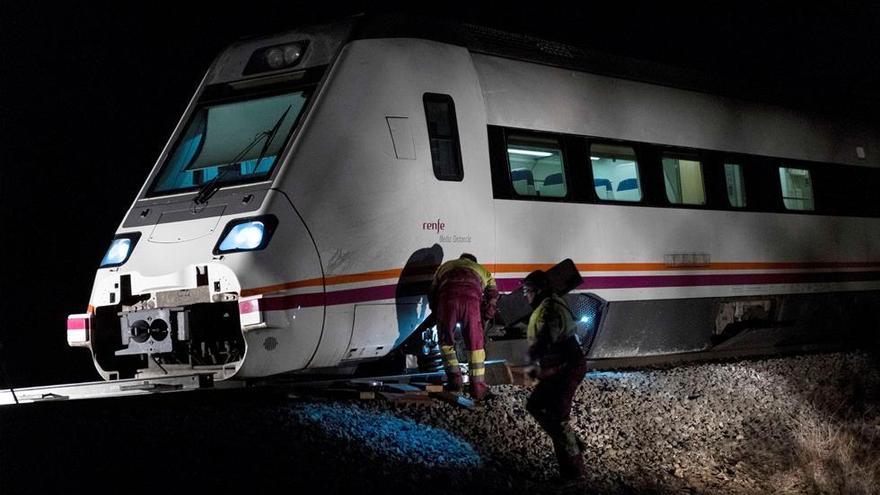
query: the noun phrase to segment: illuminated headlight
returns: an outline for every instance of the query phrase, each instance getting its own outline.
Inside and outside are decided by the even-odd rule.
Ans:
[[[131,254],[136,243],[140,236],[140,233],[130,233],[128,234],[121,234],[116,236],[111,243],[110,247],[101,261],[100,268],[120,266],[126,262]]]
[[[246,219],[239,219],[227,224],[218,244],[214,250],[214,254],[220,254],[265,249],[277,224],[277,219],[271,215],[261,217]]]

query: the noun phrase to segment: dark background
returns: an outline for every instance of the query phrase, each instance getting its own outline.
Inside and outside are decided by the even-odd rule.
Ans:
[[[214,56],[226,45],[244,36],[283,31],[301,24],[324,21],[366,11],[401,11],[461,20],[562,41],[612,53],[706,71],[748,91],[755,98],[807,107],[818,112],[843,114],[849,118],[878,120],[880,109],[880,2],[836,2],[826,7],[803,6],[783,8],[728,2],[689,8],[659,1],[649,4],[576,2],[577,7],[542,2],[519,8],[511,2],[490,8],[477,3],[448,2],[420,5],[380,3],[272,2],[256,0],[229,7],[223,2],[174,4],[161,2],[82,3],[74,6],[3,1],[0,5],[0,172],[3,260],[0,277],[0,359],[7,377],[0,376],[0,388],[97,379],[87,350],[66,348],[65,317],[86,310],[94,271],[116,229]]]

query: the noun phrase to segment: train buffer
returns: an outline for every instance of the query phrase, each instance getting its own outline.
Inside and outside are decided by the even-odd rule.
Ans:
[[[211,373],[193,373],[195,374],[172,375],[147,379],[141,378],[66,384],[0,390],[0,406],[22,403],[30,403],[51,401],[117,397],[144,394],[151,394],[213,388],[215,384]],[[231,385],[224,383],[224,387]]]

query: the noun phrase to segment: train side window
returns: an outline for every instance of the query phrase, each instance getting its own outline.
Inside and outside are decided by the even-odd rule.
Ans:
[[[731,163],[724,163],[725,180],[728,200],[731,207],[738,208],[744,208],[746,205],[746,195],[742,165]]]
[[[454,103],[450,95],[425,93],[423,97],[430,144],[433,169],[435,177],[440,180],[451,181],[463,181],[463,172],[459,139]]]
[[[642,193],[635,150],[631,146],[597,143],[593,143],[590,147],[590,158],[593,175],[594,186],[598,199],[606,201],[620,201],[637,202],[642,200]]]
[[[518,134],[510,134],[507,138],[507,150],[511,181],[514,191],[518,196],[535,197],[562,198],[567,195],[567,190],[562,149],[558,140],[552,137],[529,136]]]
[[[671,204],[706,205],[706,199],[701,162],[693,157],[682,156],[678,155],[664,154],[662,158],[663,173],[667,198]]]
[[[810,171],[806,169],[781,166],[778,168],[781,187],[781,192],[786,210],[814,210],[814,205],[813,192]]]

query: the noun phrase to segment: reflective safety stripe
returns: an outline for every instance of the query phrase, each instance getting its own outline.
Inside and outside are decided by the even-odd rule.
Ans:
[[[470,352],[469,369],[469,375],[473,377],[481,376],[485,374],[485,349],[477,349]]]
[[[459,367],[459,361],[458,361],[454,346],[440,346],[442,354],[443,359],[447,368]]]
[[[470,352],[470,363],[478,363],[482,364],[485,360],[485,349],[476,349],[471,351]]]

